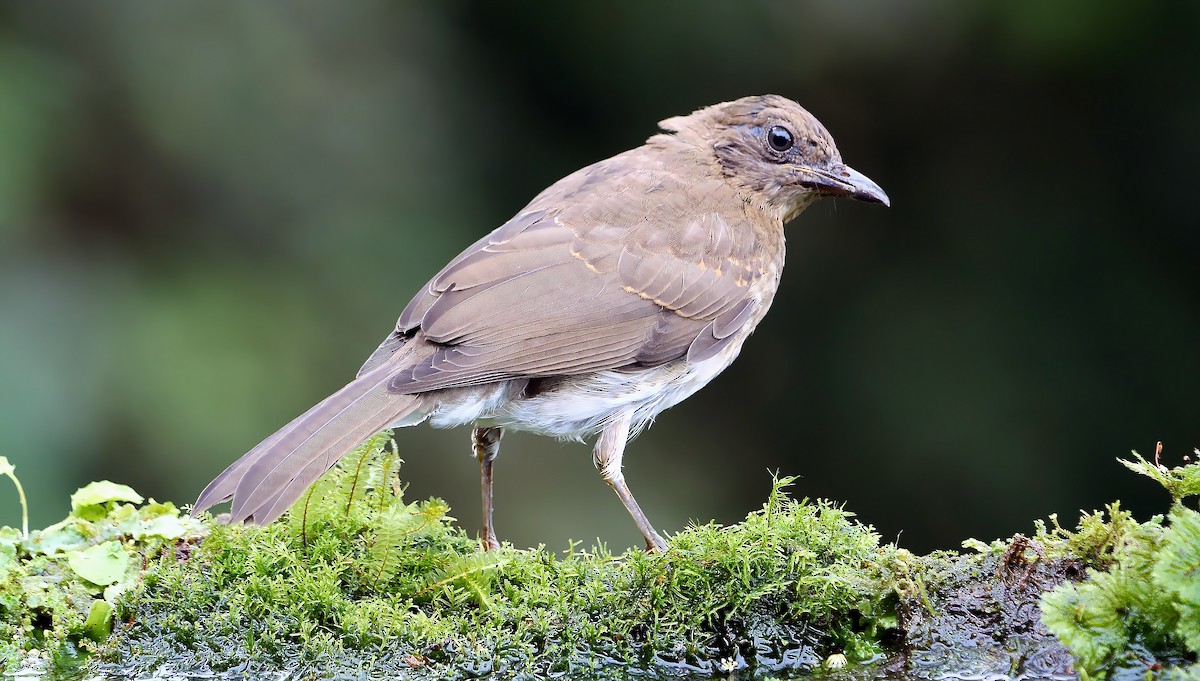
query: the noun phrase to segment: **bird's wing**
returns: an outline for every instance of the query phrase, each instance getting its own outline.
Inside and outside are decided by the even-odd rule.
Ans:
[[[718,180],[682,186],[675,177],[658,172],[636,172],[614,179],[620,188],[593,187],[583,199],[570,196],[572,188],[586,188],[589,172],[605,174],[603,166],[593,166],[563,180],[538,198],[523,212],[452,260],[405,309],[394,332],[366,362],[363,372],[381,364],[412,337],[435,345],[433,353],[418,353],[392,375],[389,390],[408,394],[519,377],[561,375],[632,366],[653,366],[685,357],[694,362],[716,355],[750,318],[757,302],[750,284],[765,274],[764,259],[748,224],[732,224],[718,212],[697,212],[694,205],[715,202],[706,193],[723,187]]]

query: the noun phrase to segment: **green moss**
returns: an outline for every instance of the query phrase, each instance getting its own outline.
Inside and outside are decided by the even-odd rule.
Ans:
[[[1135,461],[1122,461],[1128,468],[1159,481],[1174,500],[1168,518],[1156,516],[1140,524],[1116,504],[1109,506],[1107,522],[1101,513],[1086,514],[1076,532],[1066,532],[1055,523],[1054,530],[1043,530],[1044,540],[1059,543],[1088,560],[1090,568],[1083,582],[1064,584],[1041,598],[1044,624],[1059,637],[1077,658],[1082,677],[1102,679],[1119,669],[1194,663],[1200,650],[1200,513],[1183,505],[1186,498],[1200,494],[1200,462],[1171,469],[1149,463],[1134,452]]]
[[[895,623],[885,565],[894,551],[846,512],[828,503],[791,500],[784,491],[790,479],[777,480],[765,507],[733,527],[696,526],[675,535],[665,555],[631,551],[615,556],[602,547],[560,556],[544,549],[478,552],[477,543],[452,524],[443,501],[404,502],[395,473],[399,463],[379,436],[344,462],[281,522],[262,528],[215,526],[188,562],[164,556],[135,606],[120,613],[124,626],[105,656],[125,673],[149,672],[166,662],[179,671],[252,667],[369,668],[374,673],[440,676],[472,675],[487,671],[547,673],[602,667],[611,675],[631,667],[713,672],[752,665],[762,669],[808,669],[833,652],[861,661],[879,653],[878,635]]]
[[[88,670],[108,675],[273,673],[283,669],[314,675],[431,678],[578,673],[607,678],[637,674],[718,676],[740,669],[769,674],[811,670],[840,681],[909,674],[1063,676],[1075,668],[1087,679],[1163,668],[1162,678],[1193,678],[1200,639],[1200,514],[1186,504],[1200,491],[1200,464],[1168,470],[1137,458],[1125,465],[1159,481],[1174,499],[1169,513],[1140,523],[1117,503],[1081,517],[1076,529],[1065,529],[1053,515],[1031,538],[963,543],[976,553],[940,552],[923,557],[880,543],[873,531],[830,502],[789,499],[786,479],[776,480],[764,507],[734,526],[698,525],[675,535],[663,555],[572,546],[564,555],[538,549],[481,552],[436,499],[413,503],[403,499],[398,458],[386,433],[345,458],[281,520],[267,527],[234,527],[182,517],[172,504],[146,503],[129,487],[98,482],[75,493],[69,518],[37,533],[0,528],[0,652],[9,671],[78,665],[78,648],[99,650]]]

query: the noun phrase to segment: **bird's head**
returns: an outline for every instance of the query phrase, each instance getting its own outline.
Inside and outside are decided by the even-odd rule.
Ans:
[[[658,124],[679,140],[694,144],[712,155],[724,175],[787,222],[821,196],[846,197],[890,206],[888,196],[876,183],[843,163],[832,137],[818,120],[795,102],[777,95],[747,97],[703,108],[689,115],[667,119]]]

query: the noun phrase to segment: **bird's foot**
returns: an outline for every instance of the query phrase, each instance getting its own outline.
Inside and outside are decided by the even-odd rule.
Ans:
[[[644,537],[646,542],[646,549],[647,553],[664,553],[668,550],[668,546],[665,540],[659,535],[656,533]]]
[[[480,539],[483,552],[497,550],[501,547],[495,535],[489,528]]]

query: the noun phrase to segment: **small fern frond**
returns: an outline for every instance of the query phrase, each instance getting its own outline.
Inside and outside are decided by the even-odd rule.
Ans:
[[[511,557],[502,555],[497,550],[458,557],[442,569],[428,575],[414,598],[419,598],[437,590],[458,586],[466,589],[481,607],[487,607],[491,604],[486,595],[489,587],[491,571],[497,570],[511,561]]]
[[[373,513],[384,510],[400,500],[390,479],[398,475],[399,461],[391,431],[382,431],[343,457],[327,473],[317,480],[293,507],[288,515],[289,526],[300,534],[302,546],[308,546],[310,526],[356,516],[356,522],[363,523]],[[380,498],[378,503],[371,497],[372,493]],[[352,514],[356,507],[361,509],[359,513]]]
[[[384,510],[375,520],[378,528],[366,557],[366,561],[360,568],[362,573],[369,577],[373,590],[392,580],[396,575],[400,565],[399,553],[404,550],[410,537],[428,525],[427,521],[416,509],[415,503],[412,507],[394,506]]]
[[[383,431],[373,436],[343,460],[341,467],[344,475],[340,491],[344,493],[346,500],[345,512],[348,513],[352,510],[356,494],[361,490],[364,494],[370,490],[379,490],[380,486],[379,481],[382,465],[388,443],[392,441],[392,431]]]

